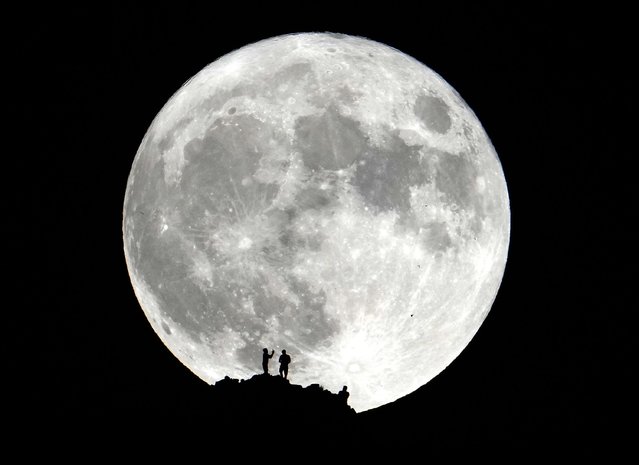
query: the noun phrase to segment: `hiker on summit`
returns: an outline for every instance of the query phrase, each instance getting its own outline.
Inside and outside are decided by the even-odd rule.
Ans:
[[[284,377],[284,379],[287,379],[288,371],[288,366],[291,362],[291,358],[286,352],[286,350],[282,350],[282,354],[279,358],[280,368],[279,367],[279,372],[280,376]]]
[[[264,372],[264,374],[268,374],[268,367],[269,359],[271,359],[272,358],[274,354],[274,350],[272,350],[270,356],[267,348],[264,348],[263,351],[262,361],[262,365]]]

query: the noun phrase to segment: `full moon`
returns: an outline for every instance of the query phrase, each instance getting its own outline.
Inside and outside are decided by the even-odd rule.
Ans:
[[[233,51],[202,69],[170,98],[147,130],[133,162],[126,189],[123,212],[124,251],[133,289],[154,331],[174,355],[197,376],[211,385],[224,377],[247,378],[261,372],[262,348],[275,349],[270,371],[277,374],[277,356],[284,348],[292,359],[288,379],[298,385],[319,384],[334,392],[348,385],[350,405],[358,412],[378,407],[413,392],[448,367],[477,332],[494,302],[505,269],[510,233],[510,210],[506,182],[498,156],[476,115],[448,83],[424,64],[389,46],[360,37],[327,33],[304,33],[274,37]]]

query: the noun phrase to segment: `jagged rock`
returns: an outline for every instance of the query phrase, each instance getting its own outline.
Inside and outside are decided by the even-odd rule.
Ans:
[[[281,424],[326,426],[327,427],[342,427],[347,423],[354,421],[356,413],[339,395],[331,392],[316,384],[305,387],[294,384],[278,376],[260,374],[246,380],[238,380],[227,377],[212,386],[211,413],[232,423],[239,419],[254,418],[266,418]]]

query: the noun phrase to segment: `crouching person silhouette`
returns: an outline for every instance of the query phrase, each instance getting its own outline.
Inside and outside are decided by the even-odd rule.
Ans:
[[[291,362],[291,358],[290,357],[286,352],[286,350],[282,350],[282,354],[279,358],[280,368],[279,367],[279,372],[280,376],[284,377],[284,379],[287,379],[288,371],[288,367]]]
[[[347,386],[343,386],[342,390],[338,392],[338,398],[345,404],[347,404],[348,398],[350,394],[347,390]]]

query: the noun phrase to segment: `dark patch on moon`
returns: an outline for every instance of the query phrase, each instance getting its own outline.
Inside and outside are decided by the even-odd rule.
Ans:
[[[335,199],[332,197],[330,192],[316,187],[311,186],[298,192],[295,198],[295,205],[301,210],[306,210],[310,209],[317,210],[321,210],[334,203]]]
[[[171,335],[172,333],[171,329],[170,328],[166,323],[167,322],[162,321],[161,326],[164,331],[167,335]]]
[[[301,153],[305,166],[313,172],[332,172],[357,165],[351,182],[369,205],[377,211],[394,210],[405,223],[413,215],[410,204],[410,187],[424,183],[428,179],[427,166],[420,161],[419,148],[407,145],[395,131],[388,131],[384,147],[373,147],[361,130],[358,122],[342,115],[334,107],[329,107],[323,114],[299,118],[296,125],[297,147]],[[321,205],[312,205],[314,201],[320,202],[322,197],[313,200],[311,191],[307,191],[306,195],[296,199],[301,208],[326,207],[328,203]]]
[[[262,246],[260,250],[260,257],[269,265],[283,274],[293,265],[296,254],[305,250],[316,251],[320,249],[325,237],[321,230],[311,230],[301,233],[296,222],[303,216],[303,210],[295,207],[289,207],[287,208],[274,210],[268,213],[270,229],[274,231],[275,238]]]
[[[422,235],[422,240],[427,249],[428,250],[445,251],[454,245],[448,231],[447,224],[442,222],[432,222],[425,226]]]
[[[259,165],[262,154],[269,149],[265,146],[270,138],[281,138],[271,127],[248,115],[235,115],[218,119],[213,127],[209,128],[204,138],[191,140],[184,148],[186,162],[180,179],[181,193],[178,207],[186,224],[198,224],[205,215],[204,210],[230,217],[252,214],[261,211],[264,205],[271,202],[279,189],[276,185],[257,182],[241,183],[248,173],[255,173]]]
[[[158,302],[164,316],[168,318],[183,330],[195,337],[199,333],[201,325],[205,322],[202,314],[208,311],[206,303],[206,292],[192,280],[192,263],[190,257],[191,252],[177,234],[169,230],[160,236],[153,234],[145,234],[140,247],[140,258],[137,269]],[[162,327],[168,335],[167,329],[163,322]]]
[[[312,76],[313,66],[308,62],[298,62],[284,68],[274,73],[272,77],[260,82],[261,90],[256,93],[262,96],[278,95],[276,102],[280,102],[291,94],[289,88],[298,86],[307,79],[307,77]]]
[[[347,35],[341,33],[325,32],[324,34],[332,38],[340,40],[345,39],[349,38],[348,37]]]
[[[320,230],[315,231],[311,229],[306,232],[301,233],[296,222],[302,219],[305,212],[309,210],[319,212],[332,207],[336,206],[337,200],[332,196],[330,191],[311,186],[297,193],[293,206],[281,210],[280,219],[278,227],[279,232],[279,241],[281,246],[288,250],[293,254],[302,249],[306,249],[316,251],[320,249],[325,237]],[[271,249],[269,256],[274,252]]]
[[[410,187],[422,184],[428,179],[427,167],[421,163],[418,148],[409,146],[395,133],[390,133],[386,145],[382,148],[367,146],[357,167],[352,182],[368,204],[373,206],[379,211],[395,210],[399,215],[401,220],[406,220],[408,216],[412,215],[410,203]]]
[[[249,280],[238,270],[229,270],[215,273],[211,277],[211,286],[204,289],[188,279],[173,283],[172,292],[160,292],[163,312],[173,320],[192,340],[199,340],[201,334],[214,334],[226,327],[241,333],[247,331],[252,332],[263,325],[260,315],[266,318],[278,310],[275,305],[280,302],[272,296],[267,295],[263,289],[265,282],[253,282]],[[248,314],[243,308],[244,302],[253,299],[255,312],[258,316]]]
[[[473,232],[478,233],[481,229],[481,221],[485,215],[482,196],[477,190],[477,178],[479,171],[476,165],[470,160],[468,155],[464,153],[457,155],[447,154],[442,152],[438,157],[437,167],[435,175],[435,181],[437,189],[445,194],[445,202],[449,205],[455,205],[461,210],[474,212],[473,220],[470,225]]]
[[[296,148],[301,152],[305,166],[312,171],[325,170],[337,170],[349,167],[360,155],[366,146],[366,140],[357,122],[340,114],[338,110],[331,106],[321,114],[300,117],[296,122],[295,130],[296,136]]]
[[[294,252],[305,249],[307,250],[316,251],[320,250],[325,237],[322,233],[299,234],[294,227],[289,227],[284,229],[283,229],[279,237],[281,246]]]
[[[449,108],[441,98],[429,95],[422,94],[416,99],[413,110],[415,114],[425,125],[429,129],[435,132],[442,134],[446,133],[450,128],[451,124],[451,120],[448,112]]]
[[[174,139],[176,132],[177,132],[185,128],[193,119],[192,117],[184,117],[179,120],[169,131],[167,131],[163,138],[157,143],[157,147],[161,153],[165,152],[174,145]]]
[[[356,91],[347,86],[341,86],[337,91],[337,98],[342,102],[350,106],[354,105],[357,100],[362,96],[361,92]]]

